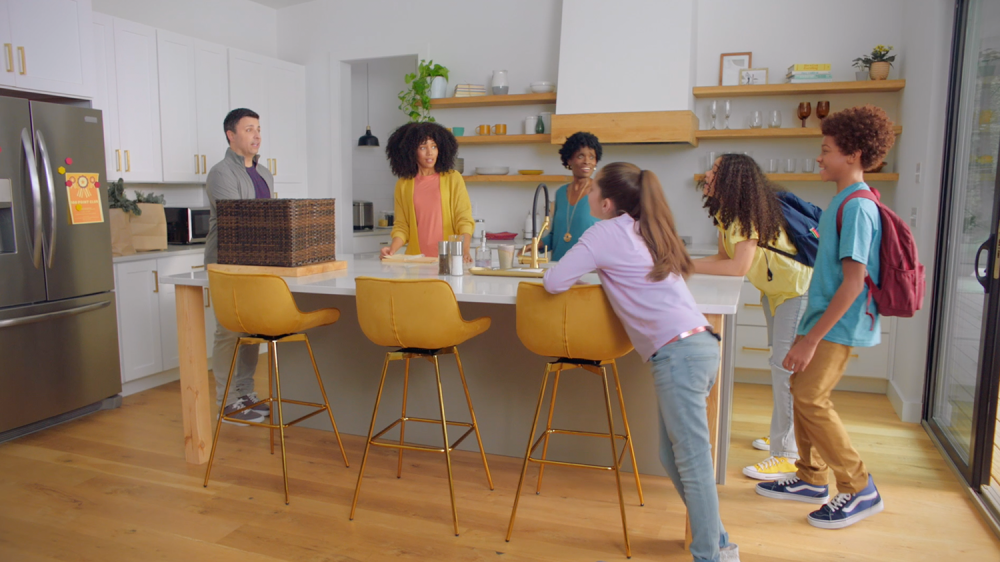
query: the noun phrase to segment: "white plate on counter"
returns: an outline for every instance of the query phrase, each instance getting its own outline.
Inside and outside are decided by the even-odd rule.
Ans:
[[[477,175],[507,175],[509,172],[509,167],[477,167],[475,170]]]

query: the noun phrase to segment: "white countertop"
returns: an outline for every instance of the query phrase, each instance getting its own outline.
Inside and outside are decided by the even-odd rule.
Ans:
[[[536,278],[494,277],[467,274],[463,276],[438,276],[438,264],[383,264],[376,253],[339,256],[349,264],[346,269],[312,276],[284,278],[293,293],[342,295],[355,296],[355,278],[364,276],[388,279],[444,279],[452,286],[458,301],[497,304],[515,304],[517,285],[523,281],[542,281]],[[736,314],[743,278],[695,274],[688,279],[688,286],[702,314]],[[159,283],[208,287],[207,271],[197,271],[172,276],[160,277]],[[582,282],[599,284],[598,276],[593,273],[583,277]]]
[[[190,245],[168,245],[167,250],[139,252],[133,255],[113,257],[113,263],[120,263],[150,259],[155,259],[159,257],[170,257],[184,255],[204,253],[205,244],[192,244]]]

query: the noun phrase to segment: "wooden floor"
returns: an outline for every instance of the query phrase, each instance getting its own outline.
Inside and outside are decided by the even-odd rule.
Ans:
[[[377,448],[370,460],[355,522],[347,520],[364,438],[344,436],[352,467],[343,467],[331,432],[294,428],[289,431],[291,506],[283,505],[280,457],[267,455],[267,431],[226,425],[211,484],[202,488],[204,468],[184,462],[178,385],[173,383],[126,398],[120,410],[101,412],[0,446],[0,560],[13,562],[68,561],[223,561],[484,560],[625,560],[613,477],[609,473],[549,467],[542,495],[524,494],[511,543],[503,541],[520,467],[520,459],[490,456],[496,491],[488,491],[478,454],[456,453],[456,488],[461,536],[453,536],[442,456],[407,452],[402,480],[395,477],[395,453]],[[719,488],[722,517],[744,561],[886,561],[999,560],[1000,543],[984,524],[920,426],[900,423],[884,396],[841,392],[834,399],[887,504],[885,512],[846,530],[832,531],[811,528],[804,519],[812,505],[759,498],[739,469],[766,456],[750,447],[751,439],[766,434],[770,411],[770,387],[736,385],[729,485]],[[645,506],[640,508],[630,479],[624,479],[634,561],[692,560],[682,548],[685,512],[668,478],[644,476]]]

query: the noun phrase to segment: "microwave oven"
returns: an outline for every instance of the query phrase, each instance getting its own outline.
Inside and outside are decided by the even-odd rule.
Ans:
[[[176,207],[167,207],[164,209],[167,226],[167,240],[169,244],[189,244],[204,243],[209,232],[210,220],[210,209],[206,208]]]

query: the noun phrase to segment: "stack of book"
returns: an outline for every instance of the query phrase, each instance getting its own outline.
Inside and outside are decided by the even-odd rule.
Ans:
[[[486,91],[485,86],[472,84],[457,84],[455,90],[455,97],[465,97],[486,96]]]
[[[806,83],[833,82],[833,78],[830,63],[823,64],[795,64],[789,67],[786,76],[787,83],[799,84]]]

